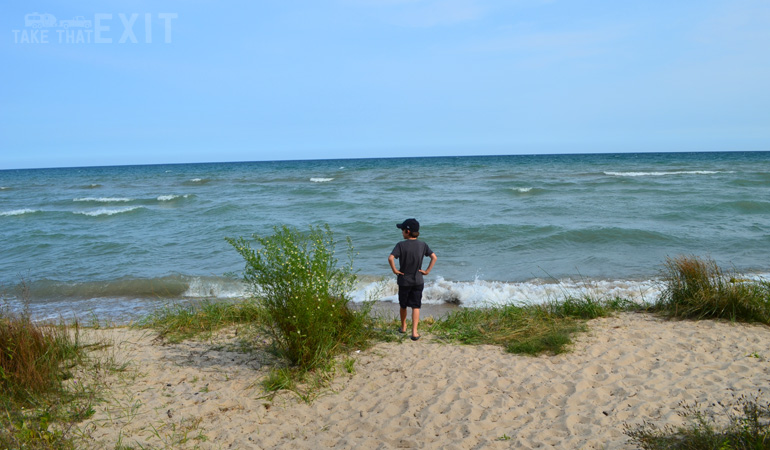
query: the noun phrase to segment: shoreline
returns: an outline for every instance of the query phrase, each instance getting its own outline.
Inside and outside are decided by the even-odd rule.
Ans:
[[[294,394],[283,391],[268,399],[255,383],[266,374],[272,360],[266,353],[240,353],[232,343],[236,337],[231,329],[210,340],[165,344],[156,340],[153,331],[121,328],[83,330],[84,339],[107,339],[114,345],[105,351],[118,363],[126,363],[132,375],[110,376],[109,402],[96,405],[96,415],[77,425],[88,434],[91,448],[111,448],[118,444],[133,446],[216,449],[227,448],[470,448],[479,446],[497,448],[631,449],[628,438],[623,434],[623,424],[637,424],[646,419],[659,425],[683,423],[676,412],[680,402],[698,402],[703,406],[732,400],[741,394],[751,394],[770,383],[770,327],[718,321],[668,321],[646,313],[620,313],[615,316],[588,321],[588,332],[577,335],[571,352],[555,356],[529,357],[505,353],[500,347],[447,345],[427,333],[420,342],[380,343],[368,350],[350,355],[355,359],[354,374],[338,373],[328,391],[310,404],[301,403]]]
[[[188,281],[196,289],[194,293],[189,286],[181,288],[175,280],[176,289],[184,291],[184,295],[168,297],[127,296],[119,291],[128,283],[146,293],[143,282],[153,283],[153,280],[136,280],[115,282],[116,286],[112,286],[113,282],[87,283],[72,285],[56,282],[44,281],[45,290],[37,293],[33,282],[32,297],[27,306],[16,297],[7,295],[11,291],[0,293],[7,296],[0,298],[0,306],[7,307],[10,312],[17,313],[27,308],[35,321],[75,321],[87,322],[95,318],[117,325],[129,324],[150,315],[157,309],[204,302],[238,302],[247,298],[245,286],[234,284],[232,279],[221,279],[223,285],[218,284],[217,278],[207,278],[205,283],[194,277]],[[610,280],[572,279],[548,280],[535,278],[522,282],[491,281],[487,280],[459,281],[447,280],[439,276],[426,284],[422,303],[423,309],[436,312],[428,313],[442,318],[447,312],[459,308],[475,308],[508,304],[533,304],[542,303],[571,295],[577,297],[588,295],[598,298],[622,297],[638,303],[657,297],[659,281],[622,279]],[[376,298],[377,310],[387,311],[389,304],[398,305],[396,279],[363,279],[350,294],[350,304],[354,307],[371,298]],[[103,292],[99,296],[91,297],[72,296],[81,289],[90,292]],[[57,297],[56,290],[60,284],[69,295]],[[108,295],[111,289],[118,289],[115,296]]]
[[[587,295],[593,298],[623,298],[639,304],[654,301],[661,293],[661,278],[595,279],[577,277],[554,280],[535,278],[520,282],[511,282],[476,279],[472,281],[451,281],[438,276],[425,285],[423,300],[423,310],[434,310],[437,318],[456,308],[474,308],[512,304],[537,304],[572,296],[579,298]],[[65,292],[76,293],[82,288],[91,293],[102,283],[107,284],[106,291],[123,288],[127,281],[114,282],[84,283],[72,285],[44,280],[47,290],[42,298],[35,291],[28,304],[30,313],[35,321],[79,320],[86,323],[95,318],[117,325],[128,324],[152,314],[157,308],[205,302],[237,302],[245,299],[246,288],[230,279],[213,277],[203,278],[191,277],[183,287],[179,287],[178,280],[174,281],[177,290],[185,291],[183,296],[169,297],[128,296],[121,294],[90,297],[66,296],[54,297],[58,285],[66,286]],[[394,279],[364,277],[350,294],[352,307],[369,298],[377,298],[377,305],[397,304],[397,287]],[[24,303],[9,289],[0,293],[0,306],[15,314],[25,309]],[[755,280],[770,280],[770,272],[752,272],[735,276]],[[147,292],[142,283],[152,283],[155,279],[142,280],[136,279],[126,283]],[[388,310],[386,305],[376,309]]]

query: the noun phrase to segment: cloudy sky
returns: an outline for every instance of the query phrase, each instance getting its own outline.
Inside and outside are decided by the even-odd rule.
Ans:
[[[0,7],[0,48],[3,64],[0,88],[0,169],[14,168],[227,161],[455,155],[675,151],[770,151],[770,0],[651,0],[640,2],[577,0],[256,0],[52,1],[4,1]]]

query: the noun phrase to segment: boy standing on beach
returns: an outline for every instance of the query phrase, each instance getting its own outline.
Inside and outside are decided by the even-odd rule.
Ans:
[[[412,328],[411,339],[415,341],[421,338],[417,331],[418,327],[424,281],[423,276],[429,274],[438,258],[425,242],[417,240],[420,225],[416,219],[412,218],[406,220],[402,223],[395,225],[402,230],[403,241],[398,242],[389,256],[388,261],[392,271],[397,275],[397,283],[399,287],[399,299],[401,324],[399,331],[405,334],[406,328],[407,307],[412,307]],[[426,270],[421,269],[424,256],[430,257],[430,262]],[[400,266],[397,271],[394,260],[399,258]]]

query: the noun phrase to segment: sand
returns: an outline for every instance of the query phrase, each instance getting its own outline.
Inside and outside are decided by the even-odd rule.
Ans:
[[[150,332],[123,328],[87,331],[87,338],[114,342],[105,352],[115,363],[128,363],[126,372],[108,375],[110,386],[106,402],[96,406],[96,415],[79,425],[87,445],[96,448],[116,448],[116,444],[136,448],[195,448],[208,449],[309,448],[372,449],[425,448],[460,449],[492,448],[633,449],[622,426],[649,421],[662,425],[683,423],[677,413],[680,402],[698,402],[705,407],[770,387],[770,327],[710,321],[666,321],[647,314],[626,313],[589,322],[590,332],[578,336],[570,353],[554,356],[530,357],[508,354],[498,347],[448,345],[427,334],[418,342],[382,343],[352,356],[356,359],[354,375],[340,369],[331,387],[311,404],[304,403],[293,394],[282,393],[270,401],[255,382],[266,374],[271,360],[264,354],[243,353],[227,344],[228,335],[214,342],[190,342],[165,346]]]

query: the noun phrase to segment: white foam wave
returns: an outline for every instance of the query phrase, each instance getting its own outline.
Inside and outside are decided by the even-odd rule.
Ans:
[[[0,186],[0,190],[7,190],[11,188],[7,187]]]
[[[718,171],[697,170],[693,171],[679,171],[657,172],[618,172],[608,171],[602,172],[606,175],[611,176],[630,177],[653,176],[685,175],[708,175],[722,173],[734,173],[734,171]]]
[[[129,198],[107,197],[98,197],[100,198],[92,197],[86,197],[84,198],[76,198],[72,200],[75,202],[97,202],[101,203],[122,202],[130,202],[134,200]]]
[[[651,302],[657,299],[661,294],[660,282],[655,280],[636,281],[624,280],[606,280],[576,281],[569,279],[564,279],[557,282],[541,280],[533,280],[525,282],[504,282],[477,280],[470,282],[461,282],[449,281],[439,277],[434,282],[426,284],[423,296],[423,303],[430,304],[452,303],[468,307],[480,307],[511,304],[541,304],[549,301],[562,300],[570,296],[579,298],[587,295],[596,299],[612,299],[618,297],[638,303]],[[353,301],[377,300],[398,302],[397,294],[398,288],[394,280],[372,283],[361,287],[352,294]]]
[[[96,216],[109,216],[128,212],[133,211],[137,209],[141,209],[144,207],[138,206],[133,207],[117,208],[101,208],[96,210],[88,211],[78,211],[74,213],[77,214],[95,217]]]
[[[247,288],[242,282],[235,280],[225,280],[213,278],[195,277],[189,280],[189,284],[187,289],[183,295],[189,298],[226,298],[231,299],[247,297]]]
[[[534,188],[530,187],[526,187],[522,188],[510,188],[520,193],[527,193],[529,192]]]
[[[313,182],[320,183],[333,181],[335,179],[333,178],[310,178],[310,181]]]
[[[170,201],[179,198],[188,198],[190,194],[180,195],[175,195],[171,194],[173,195],[162,195],[157,197],[157,201]]]
[[[0,216],[14,216],[32,213],[38,212],[38,210],[28,209],[17,209],[19,210],[14,210],[2,212],[0,212]]]

